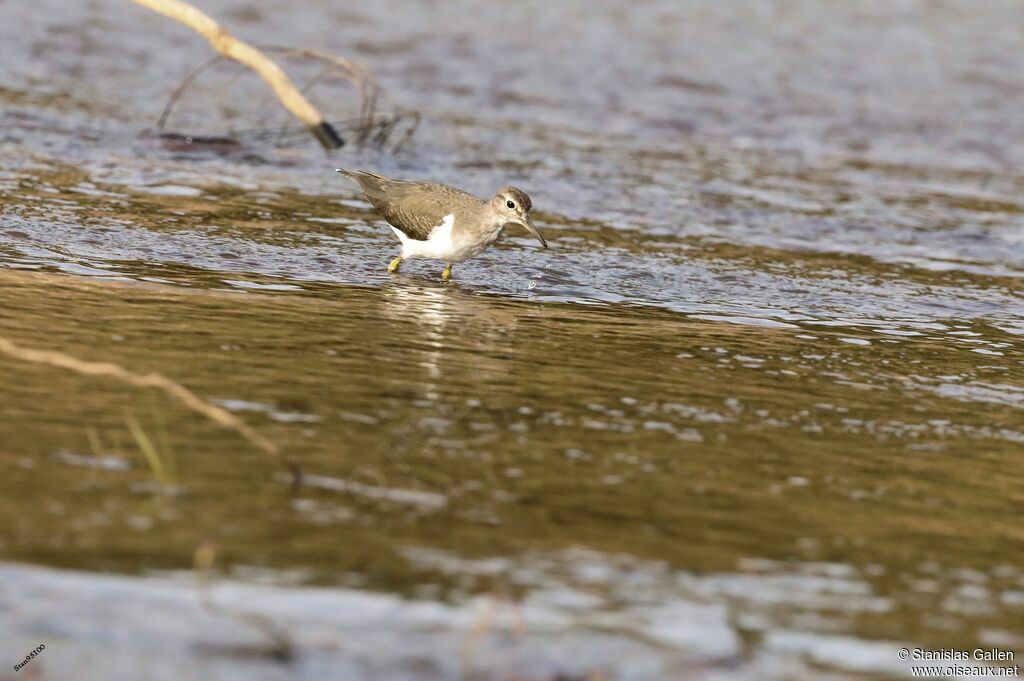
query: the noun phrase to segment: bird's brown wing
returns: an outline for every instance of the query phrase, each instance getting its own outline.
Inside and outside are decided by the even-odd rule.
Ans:
[[[360,186],[369,201],[385,220],[412,239],[427,240],[434,228],[442,224],[445,216],[458,210],[480,206],[480,200],[466,192],[441,184],[398,180],[363,171],[350,171],[339,168],[339,172],[355,180]]]

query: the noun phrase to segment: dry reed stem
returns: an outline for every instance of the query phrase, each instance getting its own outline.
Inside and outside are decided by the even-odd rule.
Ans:
[[[0,352],[19,360],[70,370],[81,375],[111,378],[138,387],[159,389],[188,408],[204,416],[219,425],[235,432],[263,452],[275,458],[289,470],[294,486],[301,484],[301,469],[298,464],[282,452],[277,445],[254,430],[250,426],[233,414],[220,407],[210,404],[182,385],[158,373],[138,374],[112,362],[88,362],[58,351],[23,348],[0,335]]]
[[[420,114],[413,110],[397,110],[387,115],[378,114],[380,101],[390,101],[370,70],[352,61],[327,53],[315,50],[263,45],[258,48],[264,52],[278,54],[285,59],[322,62],[326,66],[312,79],[304,84],[300,90],[304,96],[321,82],[332,76],[338,76],[353,86],[359,93],[361,102],[359,114],[352,127],[355,142],[361,146],[371,143],[378,148],[384,148],[392,136],[404,123],[404,135],[391,147],[394,152],[399,151],[415,132],[420,122]],[[224,56],[218,55],[201,64],[188,73],[175,89],[166,103],[157,123],[157,129],[163,129],[177,103],[185,93],[208,69],[228,60]],[[286,124],[275,133],[271,130],[246,131],[258,138],[275,137],[278,145],[292,135]],[[345,128],[345,122],[334,124]]]
[[[186,25],[206,38],[218,53],[241,63],[258,73],[273,90],[284,107],[303,123],[326,150],[341,147],[345,143],[333,128],[297,88],[281,67],[264,55],[256,48],[235,38],[201,10],[183,0],[132,0],[137,3]]]
[[[361,102],[358,133],[360,143],[364,143],[372,127],[378,101],[381,95],[381,88],[370,71],[351,61],[328,53],[309,49],[275,48],[265,48],[269,51],[281,52],[282,57],[314,60],[326,63],[330,68],[330,73],[336,74],[346,80],[359,91]],[[304,91],[311,87],[316,83],[308,83]]]
[[[176,88],[166,103],[157,124],[157,129],[162,129],[170,115],[171,112],[178,100],[197,78],[205,71],[209,68],[216,65],[225,60],[225,57],[219,55],[211,58],[191,71],[186,76]]]

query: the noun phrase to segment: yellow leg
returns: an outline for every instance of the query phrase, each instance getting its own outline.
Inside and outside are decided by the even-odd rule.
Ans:
[[[441,275],[444,280],[449,280],[452,275],[452,263],[448,263],[446,267],[443,271]]]
[[[389,264],[387,269],[389,273],[393,273],[398,271],[402,262],[402,257],[398,256],[392,260]]]

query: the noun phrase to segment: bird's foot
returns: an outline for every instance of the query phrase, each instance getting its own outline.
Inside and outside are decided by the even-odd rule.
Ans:
[[[444,280],[450,280],[452,275],[452,265],[450,262],[442,272],[441,275]]]
[[[387,269],[388,273],[394,273],[398,271],[401,265],[402,261],[401,255],[392,260],[389,264]]]

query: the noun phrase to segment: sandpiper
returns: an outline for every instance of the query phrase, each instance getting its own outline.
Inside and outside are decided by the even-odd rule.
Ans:
[[[339,168],[335,171],[356,181],[369,201],[391,226],[401,243],[401,253],[388,264],[388,273],[397,272],[403,260],[415,258],[437,259],[447,263],[441,277],[450,279],[453,264],[472,258],[484,251],[498,239],[508,224],[521,225],[546,248],[548,244],[530,219],[531,199],[516,187],[506,186],[485,202],[466,192],[443,184],[393,179],[369,172]]]

